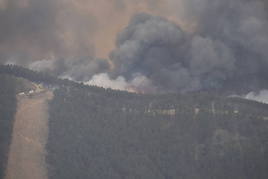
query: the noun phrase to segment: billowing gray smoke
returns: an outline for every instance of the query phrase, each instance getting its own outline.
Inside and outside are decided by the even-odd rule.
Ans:
[[[180,27],[169,21],[163,18],[153,16],[146,14],[139,14],[133,17],[128,27],[123,32],[119,34],[117,42],[117,49],[111,53],[111,58],[115,64],[115,74],[123,76],[130,80],[137,74],[141,74],[149,78],[160,91],[190,90],[194,90],[202,88],[208,85],[215,85],[214,83],[224,80],[227,76],[228,72],[234,70],[234,58],[229,50],[222,42],[204,38],[200,36],[196,36],[192,37],[184,32]],[[207,84],[211,81],[214,84]]]
[[[128,27],[118,35],[117,44],[117,49],[111,53],[111,58],[115,65],[115,75],[123,75],[127,80],[131,80],[136,74],[141,74],[152,80],[157,86],[167,88],[165,89],[179,88],[183,87],[190,78],[188,71],[183,64],[186,60],[184,55],[186,48],[187,37],[183,31],[176,25],[160,17],[156,17],[146,14],[139,14],[133,17]],[[177,83],[177,78],[181,78],[181,83]]]
[[[52,74],[53,74],[62,78],[65,78],[77,81],[89,81],[95,74],[100,73],[106,72],[109,70],[109,66],[110,66],[107,60],[103,59],[97,59],[89,57],[81,57],[74,59],[70,58],[51,60],[42,60],[34,62],[29,65],[29,68],[33,70],[45,72]]]
[[[184,31],[177,25],[163,18],[154,16],[147,14],[139,14],[133,17],[127,27],[118,36],[116,45],[118,46],[111,54],[111,60],[115,63],[115,68],[112,75],[116,76],[120,75],[130,81],[134,78],[136,74],[143,75],[151,81],[155,88],[159,91],[186,91],[216,88],[233,88],[247,90],[253,90],[268,87],[268,20],[263,1],[237,0],[186,0],[184,4],[187,12],[192,13],[185,16],[196,23],[196,28],[193,33],[188,33]]]
[[[110,7],[121,8],[121,11],[130,12],[128,7],[145,3],[148,12],[164,15],[168,18],[142,13],[133,16],[126,28],[118,35],[115,49],[111,52],[109,60],[101,60],[94,56],[94,34],[103,28],[98,21],[98,16],[90,15],[94,8],[80,12],[83,1],[43,0],[0,0],[0,63],[13,62],[31,67],[32,69],[51,72],[61,77],[66,77],[81,81],[87,81],[87,84],[116,84],[118,89],[130,89],[135,91],[154,92],[180,92],[211,89],[227,89],[236,91],[245,90],[245,92],[268,88],[268,5],[267,0],[151,0],[138,0],[134,2],[129,0],[114,0],[109,2],[115,4]],[[112,26],[111,32],[118,24],[112,20],[106,23]],[[181,27],[176,23],[167,19],[181,22],[185,25]],[[168,7],[171,5],[170,13],[163,7]],[[106,36],[102,39],[106,44]],[[106,4],[105,0],[99,4]]]
[[[93,16],[86,12],[80,13],[79,9],[75,8],[72,2],[59,0],[0,0],[0,63],[12,63],[27,66],[34,70],[45,71],[60,76],[75,79],[73,80],[85,81],[89,80],[94,74],[107,71],[109,67],[108,61],[97,59],[94,55],[94,49],[92,46],[91,34],[92,36],[97,25]]]

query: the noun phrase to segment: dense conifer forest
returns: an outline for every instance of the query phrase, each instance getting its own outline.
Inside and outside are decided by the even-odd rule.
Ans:
[[[0,72],[1,88],[1,104],[0,108],[1,124],[0,137],[10,138],[12,122],[16,106],[14,78],[3,74],[25,78],[36,83],[42,83],[54,91],[54,97],[49,106],[49,135],[47,143],[47,163],[49,179],[88,178],[96,179],[105,178],[116,178],[173,179],[177,178],[192,179],[250,179],[254,178],[263,179],[268,178],[268,105],[239,98],[232,98],[210,92],[196,92],[184,94],[138,94],[87,86],[67,80],[61,80],[54,77],[15,66],[0,66]],[[7,140],[1,140],[1,159],[5,156]],[[1,171],[5,160],[0,160],[2,165]]]
[[[268,145],[267,141],[268,133],[268,106],[263,104],[248,101],[240,99],[225,98],[202,93],[198,94],[181,95],[169,94],[164,96],[128,94],[122,95],[112,91],[102,91],[98,93],[69,87],[61,87],[54,92],[54,98],[51,104],[49,126],[50,130],[48,144],[48,160],[50,178],[144,178],[148,179],[167,178],[215,178],[219,179],[234,178],[247,179],[268,177]]]
[[[9,147],[9,146],[11,139],[12,129],[14,120],[14,116],[16,111],[16,79],[12,77],[5,75],[0,75],[0,178],[4,178],[4,172],[7,162],[7,158]]]

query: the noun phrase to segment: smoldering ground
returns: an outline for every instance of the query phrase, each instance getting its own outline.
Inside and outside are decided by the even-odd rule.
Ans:
[[[53,61],[43,60],[30,64],[32,68],[53,70],[57,75],[68,77],[77,80],[85,81],[89,84],[101,84],[95,80],[101,79],[102,83],[109,81],[111,87],[118,79],[124,82],[123,89],[133,87],[145,92],[180,92],[211,89],[225,89],[250,91],[267,88],[268,46],[268,25],[267,2],[263,0],[169,0],[147,1],[143,0],[129,1],[125,0],[99,1],[99,8],[94,9],[90,0],[86,1],[85,8],[79,0],[68,4],[60,0],[53,1],[29,0],[24,7],[17,6],[18,1],[12,0],[10,4],[1,9],[1,23],[6,24],[1,33],[1,56],[10,57],[1,59],[13,59],[30,59],[53,59]],[[103,56],[111,50],[108,60],[98,60],[96,56]],[[27,24],[20,24],[21,19],[27,19]],[[115,34],[122,29],[115,40]],[[26,40],[31,45],[23,45]],[[126,24],[130,16],[132,16],[128,25]],[[16,30],[15,25],[23,30]],[[24,31],[24,36],[17,35]],[[132,15],[142,11],[147,12]],[[109,45],[114,41],[115,46]],[[110,20],[103,18],[110,16]]]

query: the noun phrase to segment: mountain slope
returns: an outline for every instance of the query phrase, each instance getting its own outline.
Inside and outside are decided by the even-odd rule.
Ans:
[[[209,178],[226,179],[250,179],[254,178],[263,179],[268,178],[268,105],[237,98],[229,98],[215,92],[199,92],[183,94],[158,94],[154,95],[146,94],[137,94],[87,86],[67,80],[62,80],[49,76],[18,67],[0,67],[0,73],[25,78],[36,83],[41,83],[54,90],[54,97],[49,103],[49,118],[48,122],[49,132],[46,148],[47,152],[46,161],[48,168],[48,178],[54,179],[69,178],[117,178],[144,178],[149,179],[166,178],[205,179]]]
[[[152,95],[122,94],[110,91],[95,93],[79,88],[62,87],[54,92],[55,96],[50,105],[49,133],[47,162],[48,162],[50,178],[147,178],[187,178],[191,179],[210,178],[224,179],[228,178],[243,179],[259,178],[264,179],[268,177],[268,145],[267,141],[268,133],[268,106],[266,105],[240,99],[226,98],[207,94],[169,95]]]

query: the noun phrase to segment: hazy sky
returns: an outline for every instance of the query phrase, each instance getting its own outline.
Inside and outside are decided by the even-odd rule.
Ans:
[[[60,56],[93,55],[103,58],[107,58],[110,52],[114,47],[116,37],[117,33],[127,26],[129,20],[132,15],[141,12],[146,12],[167,17],[175,21],[179,21],[173,9],[174,5],[168,0],[78,0],[0,0],[0,23],[1,27],[0,34],[0,50],[2,59],[15,58],[32,58],[35,60],[40,60],[44,58],[50,58],[54,56]]]
[[[268,75],[268,13],[266,0],[97,0],[0,0],[0,63],[14,63],[30,67],[36,70],[49,70],[59,75],[81,81],[88,81],[92,79],[110,80],[110,84],[115,80],[122,82],[126,85],[135,86],[140,89],[153,89],[157,91],[184,91],[238,86],[240,88],[258,89],[268,87],[267,79]]]

